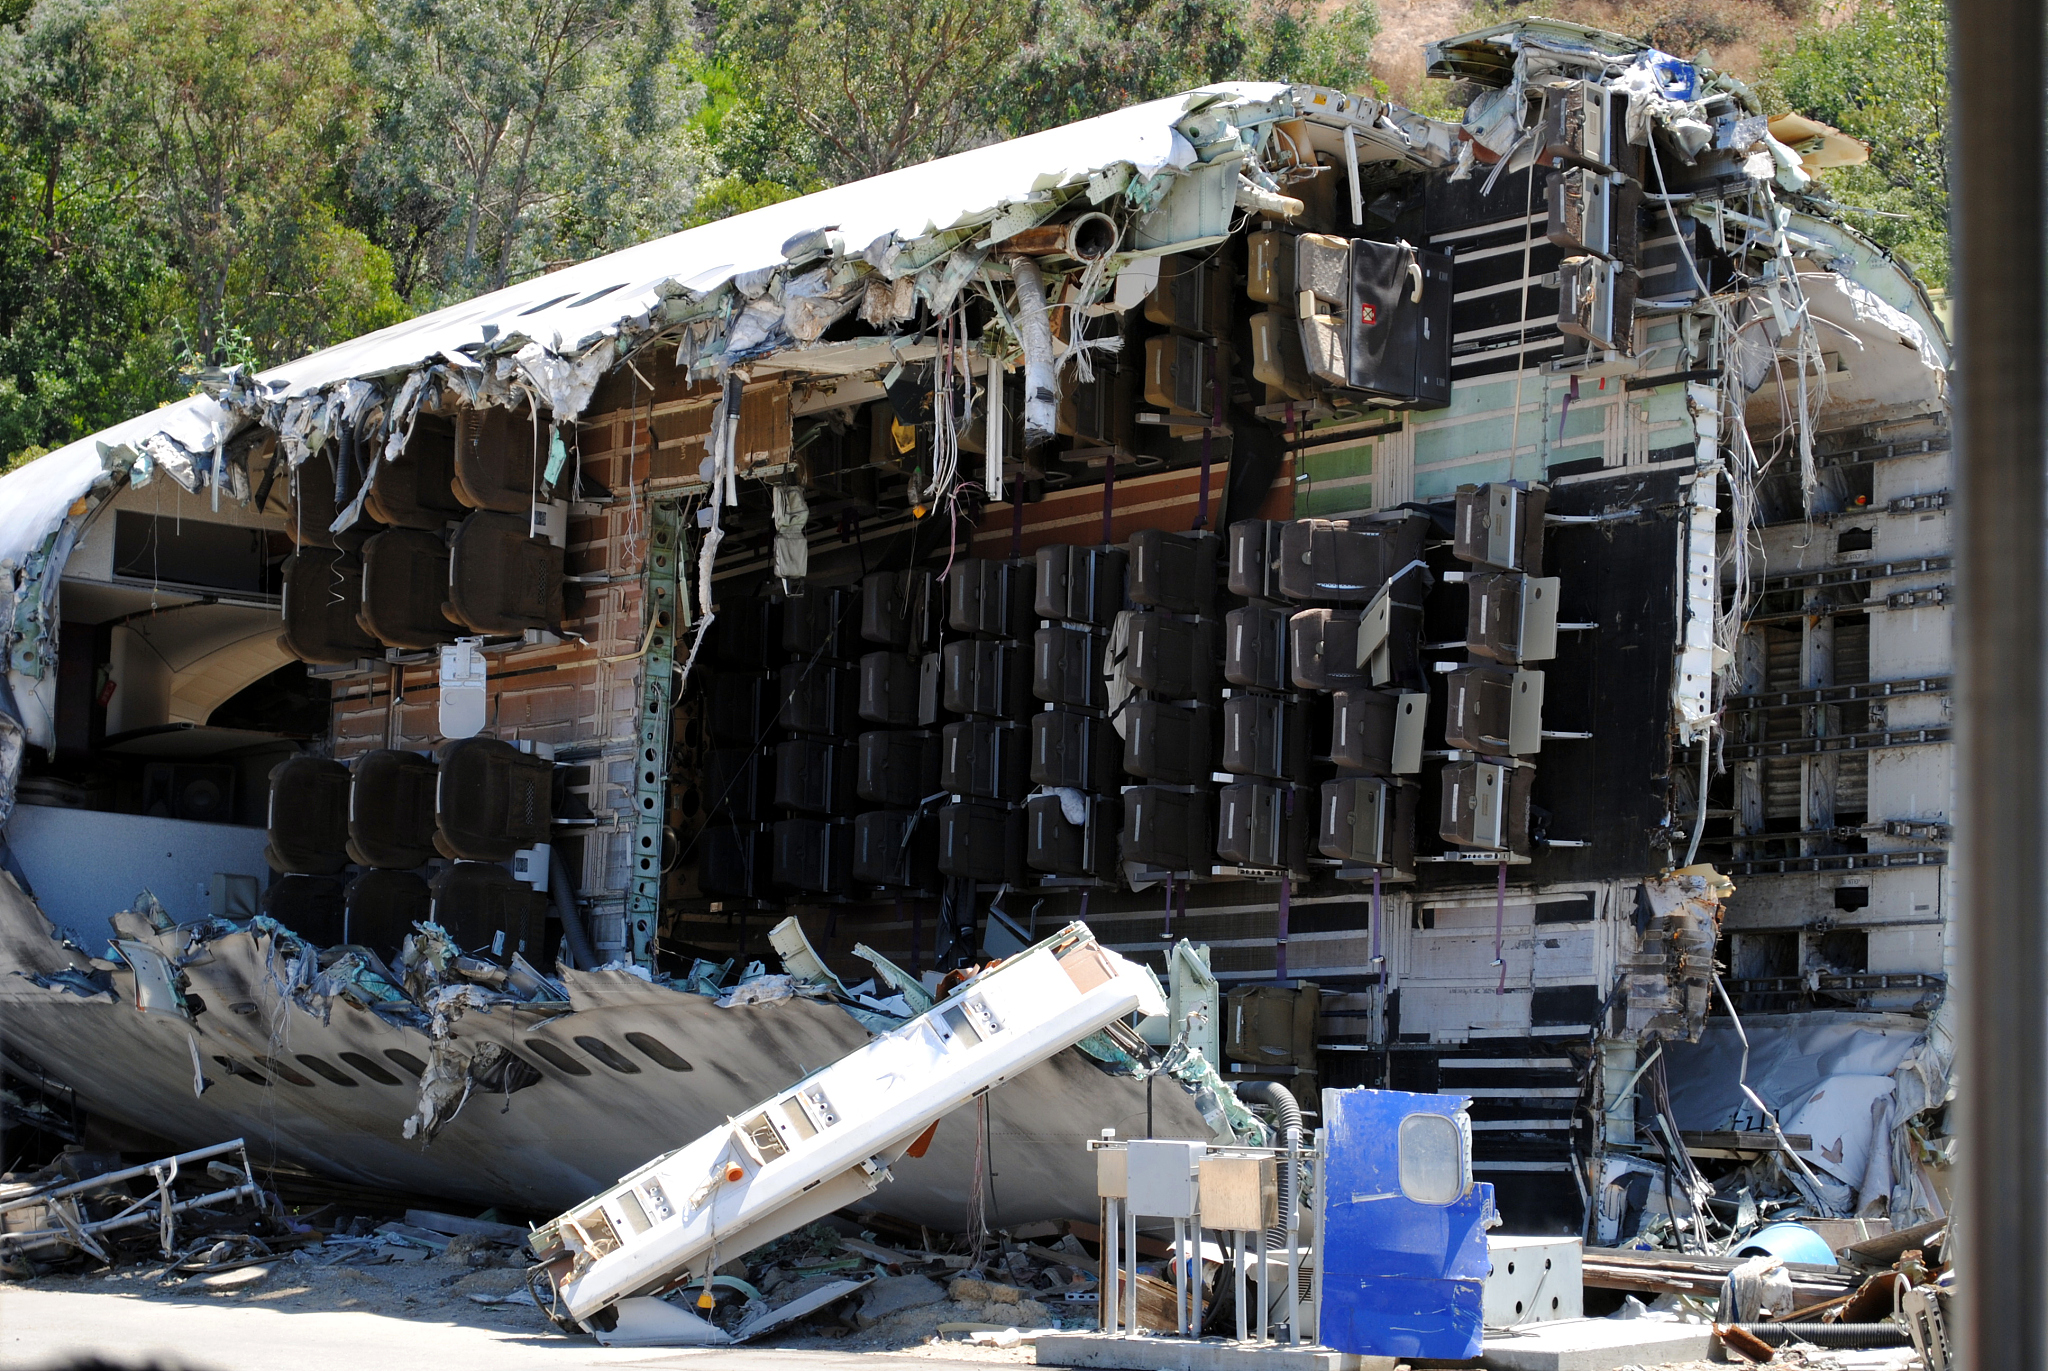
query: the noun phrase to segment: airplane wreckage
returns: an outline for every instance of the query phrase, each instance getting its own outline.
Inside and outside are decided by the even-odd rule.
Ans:
[[[0,477],[1,977],[8,1121],[204,1145],[232,1136],[351,1180],[553,1212],[923,1013],[964,977],[1072,922],[1162,974],[1166,1012],[1120,1020],[958,1109],[868,1203],[909,1220],[956,1229],[973,1195],[1002,1223],[1093,1215],[1091,1136],[1264,1140],[1233,1083],[1280,1081],[1313,1116],[1322,1086],[1374,1085],[1471,1099],[1474,1159],[1511,1229],[1710,1248],[1772,1213],[1926,1220],[1945,1208],[1951,800],[1947,343],[1924,290],[1826,198],[1826,170],[1867,150],[1810,119],[1765,116],[1738,80],[1612,34],[1529,19],[1430,45],[1430,69],[1472,96],[1460,123],[1309,85],[1223,84],[821,192],[584,262],[252,376],[242,372]]]

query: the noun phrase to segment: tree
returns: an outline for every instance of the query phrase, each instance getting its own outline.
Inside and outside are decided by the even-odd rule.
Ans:
[[[247,333],[265,363],[403,318],[403,306],[389,290],[389,265],[374,246],[334,221],[326,204],[336,190],[330,173],[338,155],[360,138],[369,98],[349,68],[349,54],[361,31],[361,17],[347,0],[124,0],[106,15],[102,36],[108,61],[126,72],[125,100],[104,104],[100,115],[128,137],[149,173],[143,184],[147,205],[168,236],[186,291],[180,314],[199,352],[210,356],[232,329]],[[347,283],[318,278],[316,271],[349,272]]]
[[[1012,131],[1027,132],[1094,115],[1128,104],[1223,80],[1289,80],[1360,90],[1370,85],[1367,64],[1379,21],[1371,0],[1351,0],[1325,9],[1309,0],[1036,0],[1030,42],[1015,56],[993,101]]]
[[[745,74],[744,87],[773,91],[808,139],[811,164],[827,183],[874,175],[996,139],[1028,133],[1223,79],[1284,79],[1362,88],[1377,16],[1370,0],[1348,0],[1326,10],[1314,0],[1034,0],[1022,7],[976,5],[964,0],[856,0],[827,7],[796,0],[727,0],[716,42],[725,69]],[[742,101],[711,144],[725,166],[746,165],[745,138],[771,145],[785,168],[805,162],[797,139],[759,137],[774,127],[777,108]]]
[[[1845,216],[1870,237],[1908,261],[1931,287],[1945,287],[1948,277],[1947,12],[1940,0],[1862,0],[1843,22],[1802,35],[1787,49],[1774,55],[1761,93],[1772,106],[1792,109],[1828,123],[1872,145],[1869,164],[1825,171],[1817,189],[1849,209]]]
[[[0,30],[0,470],[181,393],[172,375],[173,334],[160,323],[181,289],[164,244],[143,219],[145,181],[104,113],[126,76],[110,63],[97,36],[102,7],[93,0],[44,0],[12,30]]]
[[[673,59],[684,37],[665,0],[383,0],[374,8],[375,26],[356,52],[356,70],[384,95],[353,173],[358,215],[394,256],[398,289],[424,305],[502,286],[558,260],[613,249],[682,226],[700,153],[681,131],[694,97]]]
[[[761,75],[816,147],[821,171],[833,182],[865,178],[962,150],[992,137],[982,93],[1023,40],[1027,13],[1022,7],[967,0],[843,0],[827,6],[804,0],[743,0],[727,12],[720,50]]]

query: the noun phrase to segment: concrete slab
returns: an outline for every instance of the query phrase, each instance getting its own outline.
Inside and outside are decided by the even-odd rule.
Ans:
[[[1106,1371],[1394,1371],[1396,1358],[1351,1355],[1320,1347],[1285,1347],[1272,1344],[1243,1344],[1215,1337],[1197,1340],[1148,1336],[1127,1337],[1098,1333],[1043,1333],[1036,1339],[1036,1361],[1039,1366],[1102,1368]]]
[[[1619,1320],[1602,1318],[1548,1322],[1501,1334],[1490,1334],[1484,1339],[1480,1364],[1496,1371],[1610,1371],[1633,1364],[1649,1365],[1703,1359],[1709,1355],[1712,1342],[1711,1328],[1704,1324],[1687,1324],[1650,1319]]]

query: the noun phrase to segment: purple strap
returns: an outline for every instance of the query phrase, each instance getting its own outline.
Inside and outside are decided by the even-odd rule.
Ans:
[[[1285,982],[1288,978],[1287,952],[1291,906],[1291,879],[1285,876],[1281,879],[1278,906],[1278,922],[1276,940],[1276,981]]]

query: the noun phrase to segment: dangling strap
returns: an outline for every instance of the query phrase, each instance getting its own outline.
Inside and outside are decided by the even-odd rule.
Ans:
[[[1213,432],[1221,423],[1223,384],[1212,368],[1211,388],[1212,392],[1211,414],[1206,417],[1202,435],[1198,512],[1192,528],[1202,530],[1208,525],[1211,485]],[[1220,348],[1215,353],[1220,361]]]
[[[1288,978],[1287,952],[1291,906],[1292,877],[1283,876],[1280,883],[1277,920],[1275,980],[1284,983]]]

